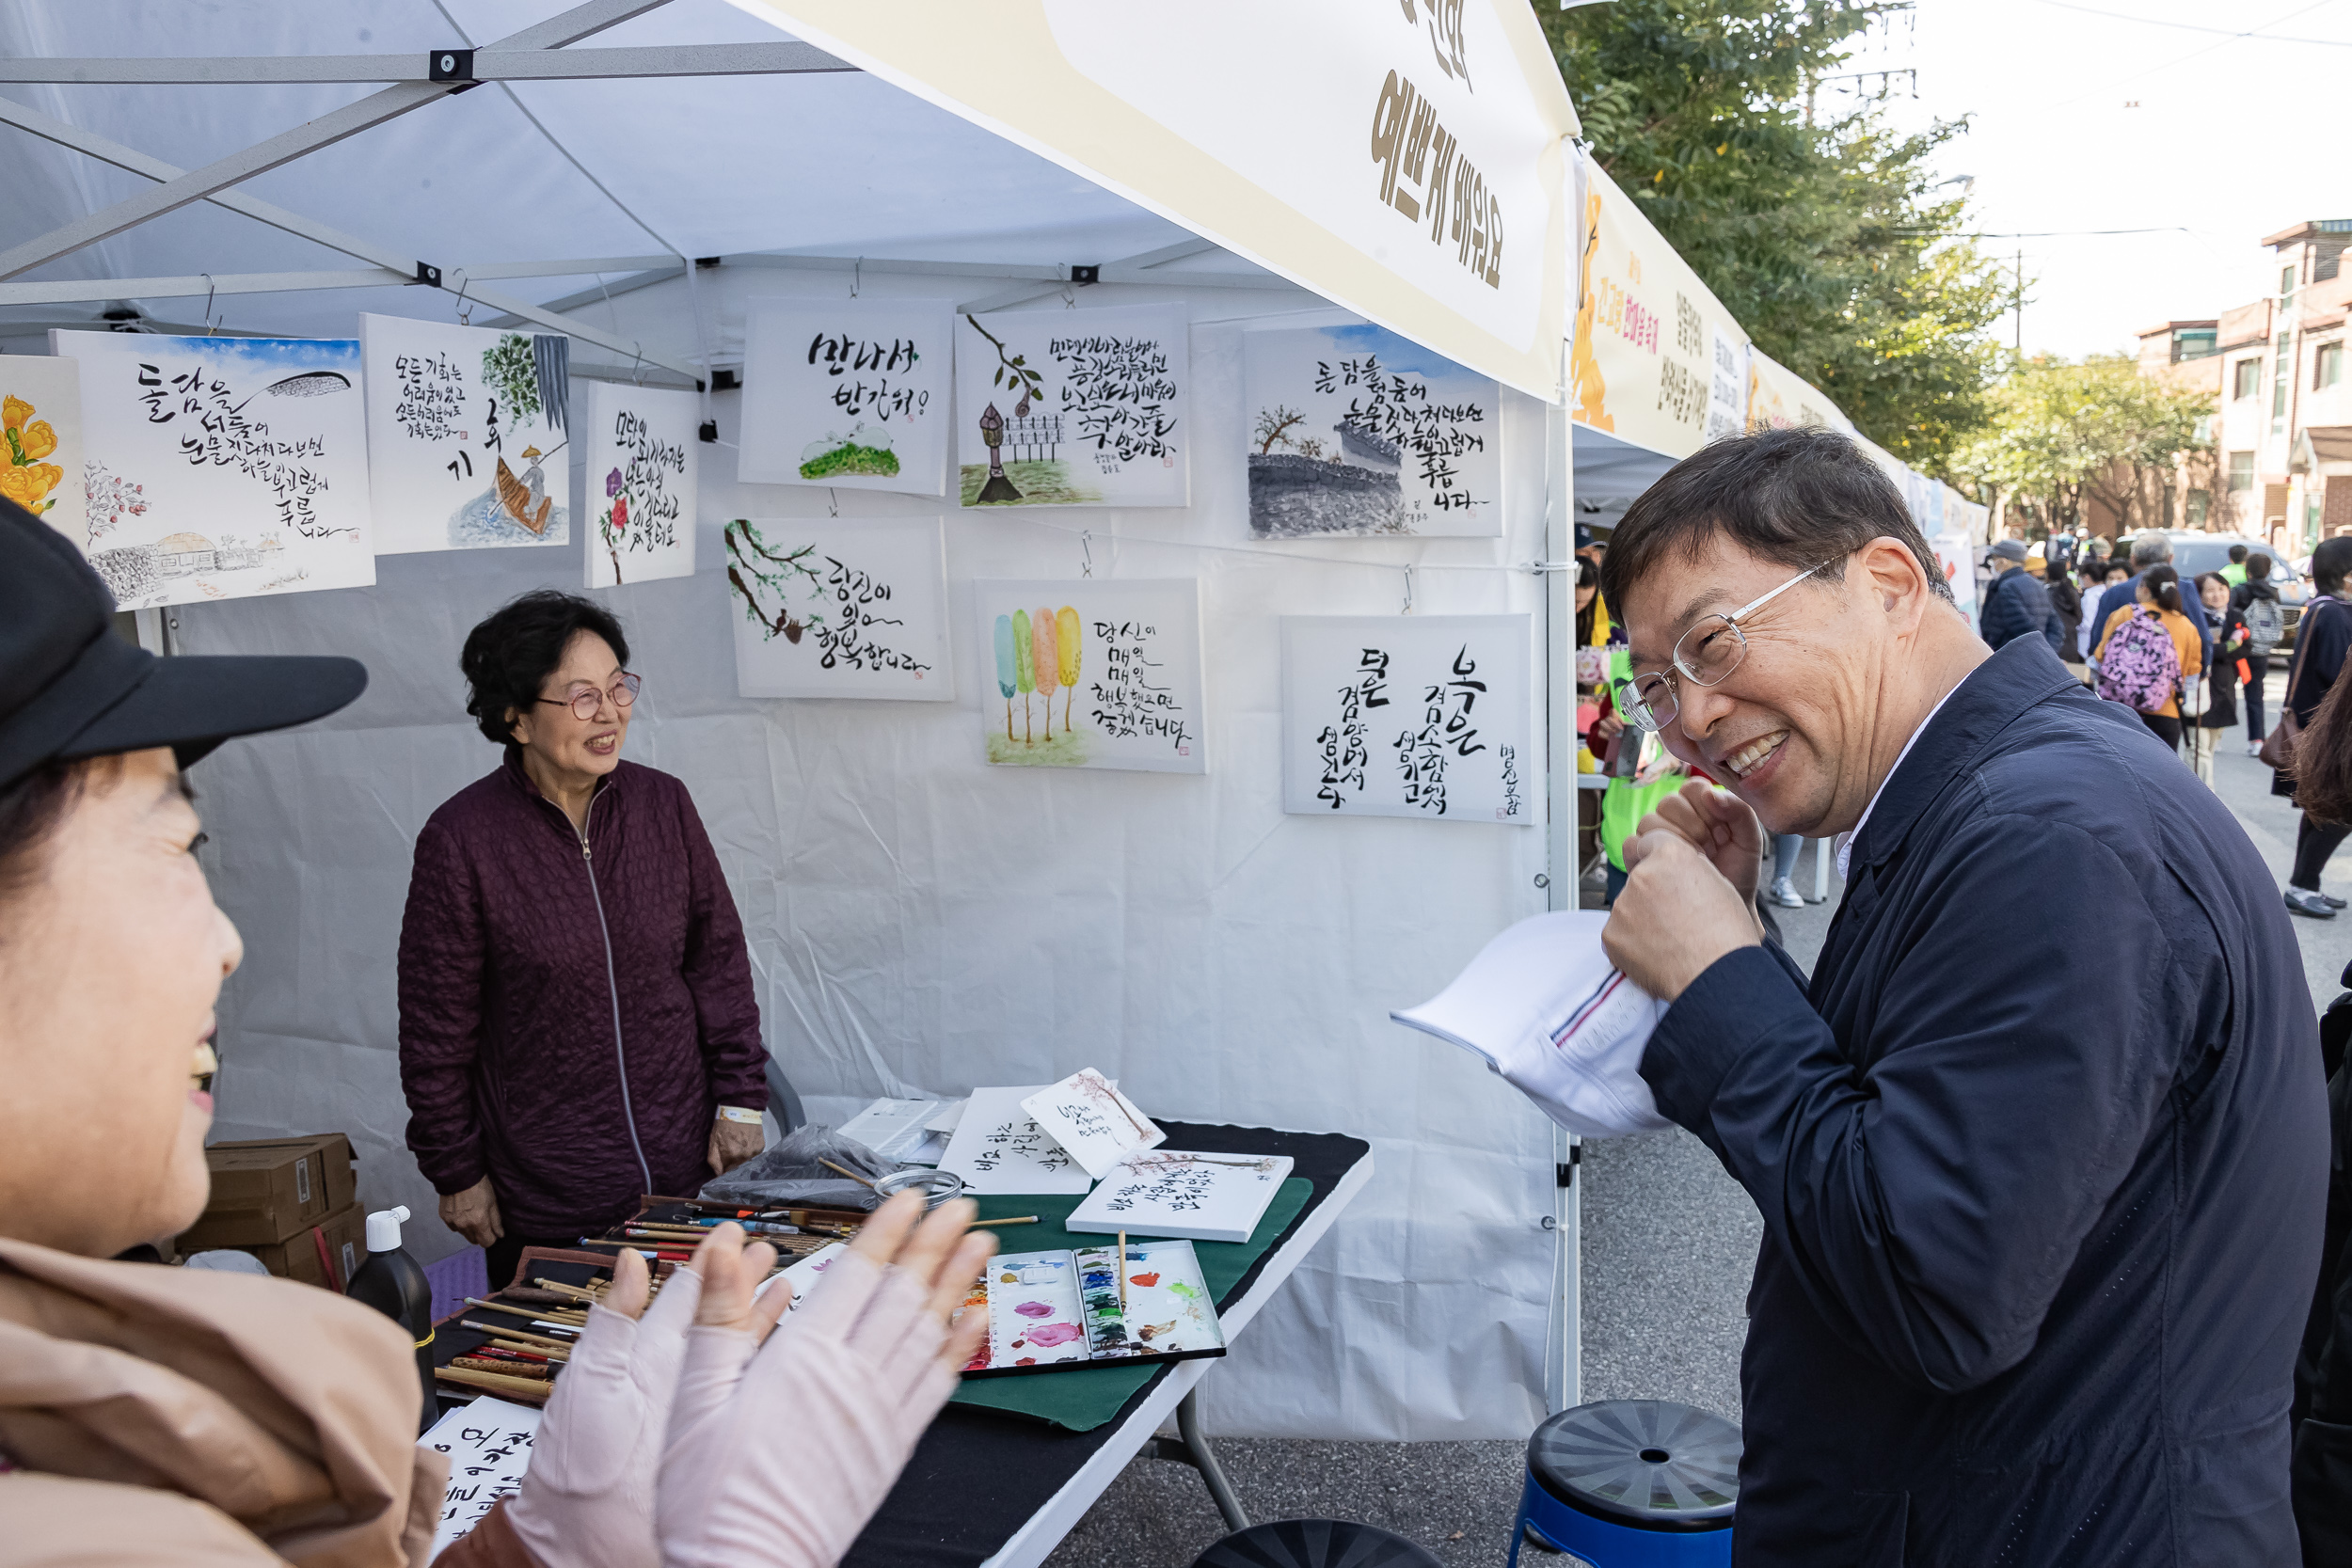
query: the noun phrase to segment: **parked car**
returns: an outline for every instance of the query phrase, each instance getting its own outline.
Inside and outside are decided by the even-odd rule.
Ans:
[[[2278,589],[2284,626],[2280,641],[2273,651],[2273,665],[2282,665],[2292,652],[2300,613],[2312,595],[2308,573],[2263,541],[2243,535],[2174,530],[2139,531],[2118,538],[2115,553],[2125,557],[2135,539],[2160,532],[2173,544],[2172,563],[2186,582],[2227,566],[2231,546],[2243,544],[2250,554],[2267,555],[2273,562],[2269,581]]]

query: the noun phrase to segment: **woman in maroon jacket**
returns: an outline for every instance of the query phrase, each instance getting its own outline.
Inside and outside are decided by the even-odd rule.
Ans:
[[[761,1149],[766,1059],[740,922],[698,814],[678,779],[620,759],[640,677],[625,669],[628,647],[617,619],[590,599],[542,590],[516,599],[472,629],[461,656],[469,715],[505,754],[501,766],[440,805],[419,836],[399,951],[400,1047],[410,1149],[439,1193],[442,1220],[487,1251],[492,1285],[505,1285],[524,1246],[567,1244],[632,1212],[639,1194],[682,1194]]]

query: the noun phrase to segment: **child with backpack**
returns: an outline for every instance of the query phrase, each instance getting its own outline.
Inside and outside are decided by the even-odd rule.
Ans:
[[[2135,588],[2136,609],[2110,625],[2094,654],[2099,662],[2098,696],[2131,706],[2150,730],[2177,751],[2182,733],[2178,695],[2183,681],[2203,673],[2202,638],[2183,610],[2178,573],[2171,565],[2151,565],[2142,572]]]
[[[2258,755],[2268,731],[2264,722],[2263,702],[2270,655],[2283,638],[2284,616],[2276,586],[2269,580],[2273,563],[2268,554],[2251,553],[2245,564],[2245,579],[2232,590],[2230,610],[2245,624],[2248,645],[2243,657],[2248,667],[2245,693],[2249,755]]]

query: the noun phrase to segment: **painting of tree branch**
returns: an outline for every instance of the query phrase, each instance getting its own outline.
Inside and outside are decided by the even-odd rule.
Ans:
[[[957,340],[957,433],[961,502],[965,506],[1184,505],[1188,498],[1189,417],[1188,316],[1184,307],[1171,305],[1082,310],[1057,308],[961,316]]]
[[[944,527],[941,518],[734,519],[723,531],[739,696],[856,698],[952,701],[953,684],[946,649]]]

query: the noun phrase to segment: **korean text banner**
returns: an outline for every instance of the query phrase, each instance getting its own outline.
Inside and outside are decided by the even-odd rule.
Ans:
[[[888,81],[1035,151],[1461,364],[1540,398],[1555,399],[1567,275],[1565,161],[1579,122],[1526,0],[1408,0],[1370,10],[1336,0],[1199,0],[1181,8],[1108,7],[1090,0],[1009,0],[983,7],[941,0],[734,0],[739,6]]]
[[[1678,459],[1722,435],[1736,434],[1748,423],[1751,368],[1749,338],[1707,287],[1604,172],[1588,161],[1584,172],[1583,247],[1571,357],[1570,410],[1574,420]]]

